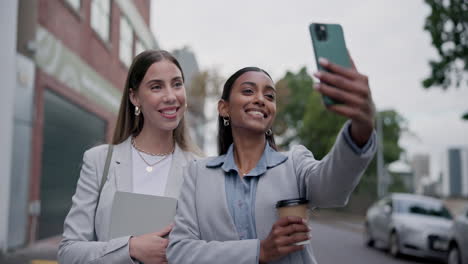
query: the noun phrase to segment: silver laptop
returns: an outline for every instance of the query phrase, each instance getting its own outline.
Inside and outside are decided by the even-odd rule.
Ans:
[[[169,197],[158,196],[116,191],[111,211],[111,218],[109,232],[110,239],[131,235],[138,235],[155,232],[159,231],[171,223],[173,223],[176,211],[177,199]]]

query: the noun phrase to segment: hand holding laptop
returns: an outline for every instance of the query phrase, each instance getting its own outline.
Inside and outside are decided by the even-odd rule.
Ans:
[[[135,259],[144,264],[162,263],[167,263],[166,254],[166,249],[168,245],[168,241],[167,237],[173,228],[174,217],[176,212],[177,200],[175,198],[117,191],[114,196],[111,215],[111,221],[109,229],[109,236],[111,239],[128,235],[132,236],[129,242],[129,246],[130,256]]]
[[[168,235],[172,229],[174,225],[170,224],[161,230],[157,232],[146,234],[141,235],[132,237],[129,242],[129,246],[130,256],[135,259],[141,262],[146,264],[157,263],[167,263],[166,254],[166,250],[168,243],[168,239],[163,238]]]

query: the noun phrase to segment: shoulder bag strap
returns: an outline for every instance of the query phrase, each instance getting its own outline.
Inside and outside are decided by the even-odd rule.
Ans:
[[[94,224],[95,226],[95,221],[97,210],[99,203],[102,190],[105,183],[107,181],[110,164],[111,159],[112,157],[114,144],[109,144],[107,153],[106,160],[99,188],[98,193],[95,210],[94,219]],[[94,231],[96,239],[97,241],[97,237],[96,230],[94,227]]]
[[[111,157],[112,159],[113,149],[114,145],[110,144],[109,145],[106,159],[105,166],[103,172],[103,174],[101,178],[101,182],[99,188],[99,196],[106,181],[108,176],[108,173],[110,165]]]

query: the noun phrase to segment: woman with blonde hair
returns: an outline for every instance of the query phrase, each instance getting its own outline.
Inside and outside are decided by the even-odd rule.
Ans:
[[[183,73],[180,64],[169,52],[160,50],[148,50],[138,55],[134,60],[129,70],[123,94],[112,144],[94,147],[84,153],[83,163],[75,194],[72,199],[72,206],[65,220],[63,237],[58,254],[60,263],[74,264],[93,263],[133,263],[139,261],[147,264],[154,263],[167,263],[166,252],[168,241],[165,237],[172,229],[172,224],[153,233],[136,236],[128,236],[110,239],[108,231],[113,198],[116,191],[122,191],[178,198],[182,182],[182,171],[184,166],[202,152],[191,142],[185,123],[184,116],[187,107]]]

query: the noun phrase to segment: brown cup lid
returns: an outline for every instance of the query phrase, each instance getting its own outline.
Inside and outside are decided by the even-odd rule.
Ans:
[[[294,206],[303,204],[307,204],[309,202],[307,199],[303,198],[297,198],[293,199],[281,200],[277,202],[276,207],[277,208],[290,206]]]

